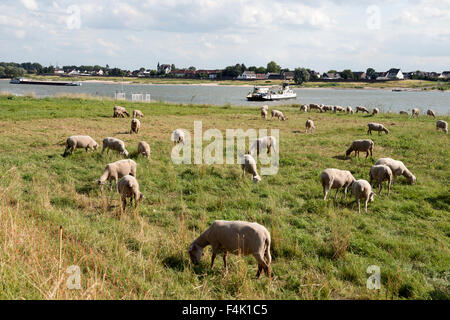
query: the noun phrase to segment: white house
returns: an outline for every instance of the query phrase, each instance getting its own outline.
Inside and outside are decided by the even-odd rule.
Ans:
[[[386,78],[390,80],[403,80],[404,78],[404,76],[401,70],[393,68],[388,71],[387,70]]]
[[[236,78],[239,79],[256,79],[256,73],[253,71],[247,71],[249,70],[245,71],[240,75]]]

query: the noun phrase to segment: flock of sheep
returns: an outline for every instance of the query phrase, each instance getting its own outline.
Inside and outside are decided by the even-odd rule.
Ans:
[[[253,255],[258,263],[257,279],[263,270],[270,279],[270,266],[271,262],[270,247],[271,239],[269,231],[263,226],[257,223],[242,221],[229,221],[217,220],[189,245],[188,252],[192,263],[199,264],[203,252],[203,248],[212,245],[211,269],[217,253],[222,253],[225,270],[227,270],[226,258],[229,252],[236,254]],[[378,186],[381,195],[382,183],[387,180],[389,197],[391,186],[399,175],[405,176],[410,184],[414,184],[416,178],[401,161],[388,158],[380,158],[369,171],[370,182],[363,179],[356,180],[349,171],[332,168],[325,169],[320,176],[325,201],[330,189],[336,189],[335,200],[340,188],[344,189],[345,198],[350,186],[358,204],[358,212],[360,212],[360,199],[365,200],[365,209],[367,213],[367,204],[374,201],[374,193],[371,185],[374,180]],[[135,208],[144,197],[139,190],[139,184],[136,178],[136,162],[130,159],[126,159],[107,164],[103,173],[98,180],[98,184],[102,185],[109,181],[112,189],[112,181],[115,181],[117,190],[121,197],[123,209],[126,207],[126,199],[130,198],[130,206],[135,200]],[[265,151],[269,153],[277,148],[277,142],[274,136],[267,136],[258,139],[251,145],[247,154],[243,155],[242,167],[243,177],[246,172],[251,173],[253,181],[257,183],[261,181],[257,168],[257,164],[253,155]],[[78,148],[96,150],[99,146],[90,136],[72,136],[67,139],[64,157]],[[366,158],[373,153],[374,143],[371,139],[354,140],[346,152],[347,157],[353,152],[359,156],[359,152],[366,152]],[[107,136],[103,141],[102,155],[105,150],[114,150],[127,157],[128,153],[122,140]],[[300,106],[300,110],[306,112],[313,110],[324,112],[328,111],[353,113],[352,107],[329,106],[313,104]],[[130,134],[139,132],[141,124],[137,117],[144,117],[143,112],[134,109],[131,124]],[[177,128],[172,134],[172,140],[175,144],[180,143],[184,144],[185,136],[183,130]],[[138,153],[148,158],[151,152],[149,144],[141,140],[138,145]],[[389,133],[388,129],[381,124],[370,122],[368,126],[368,135],[373,131]],[[113,117],[122,118],[131,116],[126,109],[115,105]],[[271,119],[276,118],[285,122],[286,118],[280,110],[271,110]],[[437,120],[436,128],[448,133],[448,123],[442,120]],[[306,132],[313,132],[315,128],[314,122],[309,118],[306,122]],[[261,111],[261,118],[268,119],[268,106],[262,106]],[[356,112],[370,113],[367,108],[358,105]],[[413,109],[412,115],[416,117],[420,113],[418,109]],[[379,113],[379,109],[374,108],[371,114],[375,115]],[[426,114],[435,117],[433,110],[428,110]]]

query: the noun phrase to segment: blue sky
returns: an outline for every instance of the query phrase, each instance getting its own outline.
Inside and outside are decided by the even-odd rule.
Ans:
[[[0,61],[38,62],[44,65],[91,65],[95,64],[115,66],[128,69],[143,67],[155,69],[158,62],[174,64],[178,67],[220,68],[240,62],[248,65],[266,65],[268,61],[274,60],[284,68],[307,67],[322,72],[332,69],[340,70],[347,68],[357,71],[373,67],[379,71],[385,71],[391,67],[397,67],[405,71],[421,70],[436,71],[450,70],[450,0],[414,0],[408,1],[394,0],[374,1],[358,0],[307,0],[303,1],[285,0],[276,1],[262,0],[143,0],[139,1],[99,0],[53,0],[0,0]]]

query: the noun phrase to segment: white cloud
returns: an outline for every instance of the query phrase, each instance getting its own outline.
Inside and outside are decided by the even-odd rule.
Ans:
[[[21,2],[27,9],[32,10],[37,10],[38,8],[38,6],[35,0],[20,0]]]

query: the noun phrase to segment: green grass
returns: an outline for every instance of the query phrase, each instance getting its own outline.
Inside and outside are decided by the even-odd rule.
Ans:
[[[285,122],[261,120],[257,108],[227,106],[223,107],[122,102],[127,109],[139,108],[145,115],[139,135],[128,134],[131,119],[113,119],[112,112],[115,102],[109,99],[43,98],[0,96],[0,273],[0,299],[364,299],[449,299],[450,234],[449,135],[435,131],[435,120],[423,116],[415,119],[382,113],[375,119],[390,128],[390,135],[371,136],[375,143],[374,158],[344,158],[344,152],[352,140],[366,137],[367,124],[373,117],[362,115],[303,113],[291,106],[279,107],[289,119]],[[170,159],[171,148],[170,133],[176,128],[193,129],[193,120],[203,120],[203,128],[217,128],[224,133],[227,128],[280,128],[280,169],[277,175],[264,177],[256,186],[248,176],[243,180],[239,165],[174,165]],[[214,270],[209,270],[210,251],[208,247],[199,268],[190,264],[186,250],[190,242],[216,219],[257,221],[267,227],[272,235],[273,279],[255,280],[256,264],[253,257],[229,256],[229,274],[224,277],[222,260],[217,258]],[[368,179],[369,168],[381,156],[402,160],[417,177],[416,185],[408,185],[403,177],[398,179],[389,198],[384,193],[369,205],[369,212],[358,214],[353,196],[343,199],[342,193],[334,200],[323,201],[319,175],[324,168],[333,167],[350,170],[356,178]],[[105,187],[103,193],[95,183],[107,163],[121,159],[118,155],[78,150],[71,156],[62,158],[65,139],[72,134],[89,134],[100,144],[105,136],[115,136],[125,141],[129,152],[138,164],[137,177],[145,199],[136,210],[129,208],[121,215],[118,194]],[[77,264],[81,270],[82,290],[67,290],[65,268]],[[366,289],[366,268],[377,264],[381,269],[381,291]],[[139,140],[148,141],[153,151],[149,160],[135,156]],[[309,116],[318,128],[314,134],[304,134],[304,123]],[[59,225],[63,228],[60,259]],[[438,117],[449,122],[449,116]]]

